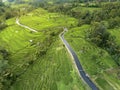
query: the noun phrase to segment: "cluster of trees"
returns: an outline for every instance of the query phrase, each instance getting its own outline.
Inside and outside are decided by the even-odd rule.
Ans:
[[[108,43],[112,41],[110,33],[108,33],[106,27],[105,28],[104,24],[96,22],[92,25],[92,26],[90,30],[89,31],[89,35],[87,35],[88,37],[86,38],[91,39],[89,40],[97,45],[97,46],[102,47],[109,47],[107,46],[111,43]]]
[[[84,3],[82,2],[109,2],[120,1],[118,0],[73,0],[75,1]]]
[[[9,61],[9,55],[10,55],[8,51],[3,48],[0,48],[0,90],[7,90],[9,87],[12,81],[13,75],[10,68]],[[5,86],[7,87],[4,87]]]
[[[98,46],[99,47],[100,47],[106,50],[107,52],[108,50],[108,52],[113,58],[119,67],[120,65],[120,46],[116,44],[115,39],[115,37],[110,34],[107,30],[106,26],[102,23],[97,22],[93,24],[88,33],[88,35],[86,35],[86,39],[91,42]]]
[[[5,28],[7,27],[6,20],[11,18],[14,17],[20,17],[21,15],[25,15],[26,14],[34,9],[35,9],[35,7],[28,5],[29,6],[24,6],[20,8],[12,8],[8,5],[4,5],[4,3],[0,2],[0,31],[1,31]],[[23,1],[24,1],[25,0],[23,0]]]
[[[1,46],[0,47],[0,90],[6,90],[10,87],[7,86],[10,86],[10,84],[12,81],[11,82],[12,74],[10,69],[9,60],[9,55],[10,55],[8,51],[4,48]],[[6,29],[7,25],[5,21],[5,20],[10,18],[14,16],[13,15],[12,10],[8,7],[4,5],[5,4],[0,1],[0,31],[2,31],[5,27]],[[1,41],[1,38],[0,40],[1,44],[3,44],[5,43]],[[6,87],[4,87],[5,85]]]
[[[10,8],[9,6],[5,6],[4,3],[0,2],[0,31],[6,27],[7,27],[7,25],[5,21],[10,18],[15,17],[17,14],[17,9],[15,12],[15,10]]]
[[[120,26],[120,14],[118,13],[120,9],[120,3],[107,3],[109,4],[102,5],[102,10],[96,11],[90,14],[89,12],[89,15],[87,11],[86,15],[87,13],[87,17],[83,19],[83,22],[87,24],[90,24],[91,25],[91,29],[89,30],[88,35],[85,36],[87,36],[87,40],[97,45],[97,46],[102,48],[106,50],[113,58],[119,67],[120,65],[120,46],[116,44],[115,39],[115,37],[111,35],[108,31],[110,29],[116,28]],[[86,22],[86,21],[87,18],[87,21],[90,21],[88,22]]]
[[[72,2],[74,3],[65,3],[53,4],[55,5],[47,3],[44,2],[39,5],[41,7],[48,10],[48,11],[53,12],[59,12],[60,13],[69,15],[78,19],[79,19],[80,22],[79,25],[87,23],[88,24],[90,24],[91,20],[91,19],[95,19],[93,18],[95,14],[100,14],[98,12],[94,12],[92,13],[88,10],[82,10],[74,11],[73,8],[77,8],[78,6],[79,9],[83,7],[82,6],[79,2],[78,4],[77,1]],[[85,4],[84,7],[94,7],[98,8],[102,6],[98,3],[91,4],[87,3],[83,3]]]
[[[67,13],[74,17],[78,19],[79,19],[78,27],[79,26],[85,24],[90,24],[94,22],[100,22],[104,20],[105,21],[107,21],[108,25],[107,29],[108,28],[114,28],[118,26],[120,26],[120,22],[119,24],[120,20],[120,12],[119,14],[120,10],[120,3],[119,2],[117,3],[109,3],[101,5],[96,6],[99,8],[101,8],[101,10],[95,10],[92,12],[88,10],[81,11],[77,11],[79,12],[73,10],[72,12],[72,10],[69,12]]]

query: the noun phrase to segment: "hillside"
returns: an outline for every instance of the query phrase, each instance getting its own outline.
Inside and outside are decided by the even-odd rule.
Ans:
[[[34,0],[9,0],[9,2],[0,2],[0,64],[0,90],[90,90],[94,88],[96,90],[120,90],[120,68],[119,70],[120,62],[120,42],[119,38],[120,30],[120,2],[117,0],[105,0],[100,2],[96,2],[93,0],[85,1],[81,0],[77,1],[69,0]]]
[[[46,11],[40,8],[33,11],[26,16],[21,17],[20,20],[21,23],[29,26],[34,29],[38,30],[38,33],[33,33],[28,30],[23,28],[19,26],[15,23],[15,18],[10,19],[6,21],[8,27],[3,30],[0,34],[1,39],[7,46],[3,44],[1,45],[8,50],[7,51],[10,53],[9,60],[11,71],[7,72],[8,75],[11,75],[7,82],[3,81],[5,83],[9,82],[11,86],[11,90],[22,89],[28,89],[30,90],[44,88],[52,90],[57,90],[57,88],[61,90],[66,89],[64,90],[68,90],[74,88],[84,90],[84,88],[87,88],[79,77],[74,66],[72,65],[72,61],[69,56],[58,37],[59,32],[62,30],[62,27],[71,25],[71,24],[76,22],[77,21],[73,18],[68,17],[63,15],[60,15],[56,13],[49,13]],[[52,23],[57,19],[56,24]],[[10,87],[4,87],[5,90],[9,88]],[[48,19],[49,15],[50,17],[49,22]],[[34,23],[28,23],[32,21]],[[51,82],[45,82],[47,81],[45,80],[49,81]],[[66,21],[64,21],[65,19],[66,17]],[[48,22],[47,24],[46,26],[46,22]],[[68,78],[67,80],[64,78]],[[31,16],[31,19],[27,19],[30,18]],[[81,86],[82,84],[82,87],[78,87]],[[43,27],[40,26],[42,25]],[[35,81],[37,80],[38,82]],[[33,83],[36,82],[35,84]]]

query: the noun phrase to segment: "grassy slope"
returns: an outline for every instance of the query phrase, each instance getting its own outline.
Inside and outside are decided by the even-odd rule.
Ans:
[[[51,47],[45,56],[38,59],[37,62],[26,71],[25,74],[22,75],[13,86],[11,89],[12,90],[43,90],[71,90],[69,89],[76,90],[84,90],[85,86],[81,81],[72,65],[71,59],[70,59],[68,54],[67,52],[59,40],[58,39]],[[58,88],[59,89],[56,89],[56,84]]]
[[[9,51],[7,52],[10,52],[11,56],[10,57],[10,61],[11,67],[14,73],[15,72],[17,74],[21,72],[27,62],[35,58],[35,53],[32,52],[36,52],[36,48],[35,50],[34,46],[31,46],[32,42],[31,44],[30,40],[33,40],[38,37],[42,37],[42,34],[40,33],[36,34],[30,33],[30,31],[19,26],[15,23],[15,19],[13,18],[14,19],[9,19],[7,22],[8,25],[10,25],[6,28],[0,33],[0,37],[3,42],[4,40],[4,44],[0,44],[5,48]]]
[[[57,14],[53,14],[40,9],[37,13],[41,13],[46,12],[45,14],[41,15],[41,17],[37,16],[35,12],[32,17],[30,16],[25,16],[21,17],[21,21],[23,20],[24,24],[28,25],[40,31],[44,29],[47,30],[47,34],[42,34],[45,32],[33,33],[30,32],[30,31],[23,28],[15,24],[15,20],[14,18],[7,21],[7,24],[10,26],[0,33],[0,39],[2,39],[5,43],[7,45],[2,45],[10,52],[11,52],[10,60],[10,64],[12,69],[15,74],[20,75],[19,77],[10,89],[13,90],[57,90],[56,87],[58,87],[58,90],[85,90],[89,87],[85,86],[82,81],[79,77],[73,65],[72,67],[72,62],[70,57],[65,49],[62,44],[58,37],[56,37],[56,40],[52,45],[47,52],[47,54],[38,58],[36,56],[36,52],[38,52],[37,48],[36,47],[37,43],[43,41],[45,37],[53,31],[59,30],[60,29],[52,30],[48,30],[48,28],[51,28],[61,26],[61,23],[63,26],[70,25],[75,22],[76,22],[75,19],[71,19],[70,17],[65,17],[61,16],[62,18],[61,20],[59,15],[59,18],[57,22],[53,17],[49,22],[45,21],[49,18],[43,16],[49,16],[48,15],[54,16],[53,15],[56,17]],[[28,61],[30,61],[31,60],[35,60],[35,63],[29,66]],[[41,23],[43,27],[41,28],[38,24],[35,28],[33,24],[37,24],[39,22]],[[34,23],[30,21],[32,19],[28,19],[31,17],[33,20],[34,18]],[[68,20],[69,18],[69,24],[66,23],[65,19]],[[30,40],[33,40],[33,42],[31,43]],[[56,24],[52,26],[55,22]],[[46,26],[47,23],[49,26]],[[26,21],[28,22],[24,22],[24,21]],[[51,25],[49,25],[50,22]],[[34,45],[31,45],[33,44],[34,42]]]
[[[72,26],[78,21],[76,19],[66,16],[55,13],[49,13],[46,11],[40,8],[38,9],[37,9],[27,15],[20,18],[20,21],[21,23],[31,27],[37,30],[44,30],[48,28],[52,28],[57,27],[57,28],[65,26],[69,26],[68,27],[72,25]]]
[[[85,71],[89,74],[92,80],[98,85],[101,90],[119,90],[120,86],[119,87],[120,81],[118,80],[117,73],[115,71],[117,66],[113,60],[112,59],[110,55],[105,51],[90,43],[85,40],[85,34],[87,33],[87,29],[90,27],[87,25],[85,25],[81,27],[74,28],[68,31],[65,35],[66,38],[70,44],[76,52],[79,57],[80,61],[81,62],[83,66]]]
[[[119,45],[120,45],[120,38],[119,40],[120,36],[120,28],[116,28],[116,29],[107,30],[114,36],[115,36],[116,43]]]
[[[29,40],[31,36],[28,30],[25,29],[20,27],[21,26],[16,25],[14,21],[15,21],[15,19],[11,19],[7,21],[9,26],[10,27],[8,27],[3,31],[0,33],[0,37],[7,43],[9,44],[7,48],[12,52],[14,52],[22,48],[23,48],[29,44]],[[17,41],[18,38],[20,41]]]

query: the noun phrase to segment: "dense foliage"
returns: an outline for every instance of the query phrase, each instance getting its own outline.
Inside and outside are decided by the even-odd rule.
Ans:
[[[10,53],[4,48],[1,46],[0,47],[0,88],[1,90],[8,89],[8,87],[12,81],[12,77],[13,77],[12,73],[10,69],[9,61],[9,57]],[[1,42],[3,43],[1,40],[0,41]],[[5,86],[7,87],[4,87]]]
[[[96,22],[96,21],[101,23],[104,19],[105,22],[106,20],[108,24],[106,26],[105,24],[103,25],[100,24],[96,26],[95,24],[91,25],[94,26],[93,31],[90,31],[93,33],[89,34],[90,36],[91,41],[95,43],[98,46],[102,48],[103,48],[109,52],[117,64],[120,65],[120,51],[119,53],[120,47],[116,44],[115,39],[115,38],[109,34],[107,30],[106,32],[107,27],[109,29],[116,28],[120,26],[120,17],[119,13],[118,13],[120,9],[119,10],[120,6],[120,3],[109,3],[111,4],[106,4],[102,6],[102,11],[101,11],[95,13],[99,13],[94,16],[100,18],[95,20],[92,19],[91,22],[94,22],[92,21]],[[98,20],[100,21],[97,21]]]
[[[9,7],[10,6],[5,6],[2,2],[0,5],[0,31],[6,27],[7,27],[6,22],[5,21],[10,18],[17,16],[17,10],[15,10]]]
[[[9,79],[8,81],[9,77],[8,79],[9,76],[11,72],[9,69],[9,62],[8,64],[9,56],[9,52],[2,46],[0,46],[0,90],[2,90],[4,85],[8,84],[9,83]],[[6,25],[5,21],[7,17],[8,16],[11,14],[7,12],[10,10],[8,7],[6,7],[1,1],[0,4],[0,31],[1,31],[6,27],[8,26]],[[2,43],[5,43],[1,41],[1,39],[0,39],[0,43],[4,44]]]
[[[94,23],[94,25],[92,25],[91,29],[90,29],[86,38],[87,40],[97,45],[97,46],[102,48],[106,50],[107,52],[108,50],[108,52],[113,58],[117,64],[118,65],[120,65],[120,47],[116,44],[115,39],[115,37],[110,34],[107,30],[107,29],[104,24],[100,23]]]

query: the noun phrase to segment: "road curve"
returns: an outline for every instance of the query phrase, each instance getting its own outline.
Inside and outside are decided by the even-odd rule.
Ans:
[[[37,32],[38,32],[38,31],[31,28],[27,26],[23,25],[19,23],[19,19],[17,17],[16,20],[16,24],[18,24],[20,26],[30,30],[30,31]]]
[[[89,77],[85,72],[83,69],[81,64],[76,54],[70,46],[68,42],[65,40],[64,35],[64,34],[67,30],[67,28],[64,28],[64,30],[59,36],[62,41],[70,54],[74,60],[75,62],[76,68],[77,66],[78,71],[82,78],[86,83],[87,84],[88,84],[91,89],[94,90],[99,90],[97,86],[91,81]]]
[[[99,90],[96,86],[90,79],[83,69],[81,64],[80,63],[80,62],[76,54],[72,49],[68,43],[64,38],[64,34],[67,30],[67,28],[64,28],[64,30],[59,36],[62,41],[70,54],[74,60],[80,75],[81,75],[82,79],[87,83],[92,90]],[[19,23],[19,19],[17,17],[16,21],[16,25],[17,24],[20,26],[30,30],[30,31],[37,32],[38,32],[38,31],[31,28],[27,26],[23,25]]]

